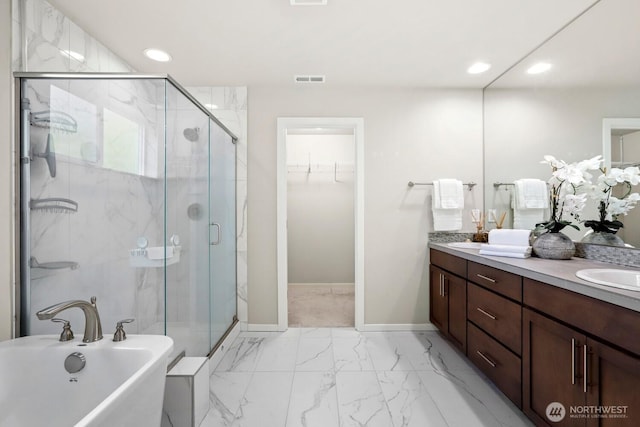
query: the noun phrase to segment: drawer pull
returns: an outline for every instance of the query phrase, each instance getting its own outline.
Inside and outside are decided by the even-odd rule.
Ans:
[[[495,368],[498,365],[486,356],[480,351],[479,350],[475,352],[490,365]]]
[[[497,317],[480,308],[481,307],[477,307],[477,311],[478,311],[488,317],[493,320],[496,320],[497,318]]]
[[[476,274],[476,276],[482,279],[484,279],[492,283],[496,283],[496,280],[486,276],[480,274]]]

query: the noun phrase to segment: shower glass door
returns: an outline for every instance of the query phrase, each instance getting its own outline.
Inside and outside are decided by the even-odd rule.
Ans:
[[[236,175],[235,164],[236,146],[231,137],[215,122],[211,120],[210,133],[210,170],[211,178],[209,190],[210,221],[209,226],[210,251],[209,255],[210,295],[210,309],[211,323],[210,338],[212,346],[216,345],[235,320],[236,314]]]

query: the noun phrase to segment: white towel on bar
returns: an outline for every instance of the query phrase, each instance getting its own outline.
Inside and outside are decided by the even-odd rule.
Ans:
[[[462,210],[464,206],[464,202],[463,185],[461,181],[453,179],[444,179],[434,181],[434,190],[432,200],[432,209],[434,221],[434,231],[457,231],[462,229]]]
[[[439,209],[464,209],[464,201],[463,184],[460,180],[454,179],[440,179],[434,181],[434,191],[433,196],[434,204],[434,208]]]
[[[513,227],[517,229],[534,229],[537,224],[545,221],[545,214],[549,204],[547,186],[544,181],[537,179],[522,179],[514,181],[514,191],[512,200],[513,216],[514,221]]]
[[[521,179],[514,181],[514,187],[515,209],[544,209],[549,207],[549,196],[546,182],[538,179]]]

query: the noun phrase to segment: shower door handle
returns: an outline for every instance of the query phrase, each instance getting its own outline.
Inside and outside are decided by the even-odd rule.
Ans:
[[[211,241],[210,245],[219,245],[221,242],[221,225],[218,223],[213,222],[210,224],[213,228],[214,225],[216,228],[216,238],[212,243]]]

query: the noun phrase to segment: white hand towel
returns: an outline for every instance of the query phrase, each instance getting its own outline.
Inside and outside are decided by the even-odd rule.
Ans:
[[[524,253],[530,253],[533,247],[529,246],[503,245],[499,244],[482,244],[480,249],[489,252],[501,252]]]
[[[439,209],[464,209],[464,201],[463,184],[461,181],[454,179],[440,179],[434,181],[434,192],[433,194],[434,208]]]
[[[531,253],[524,253],[504,252],[500,252],[488,251],[480,250],[479,253],[481,255],[498,256],[502,257],[517,258],[523,259],[531,257]]]
[[[489,231],[488,241],[489,245],[500,245],[523,246],[529,246],[529,237],[532,230],[526,229],[494,229]]]
[[[513,216],[514,214],[514,220],[513,225],[514,229],[524,229],[533,230],[538,223],[544,222],[546,209],[514,209]]]
[[[547,186],[544,181],[537,179],[522,179],[514,181],[515,195],[515,209],[543,209],[548,208],[549,204]]]
[[[434,181],[434,191],[432,199],[432,209],[434,221],[434,231],[458,231],[462,229],[462,210],[464,206],[464,198],[462,182],[454,179],[443,179]]]

